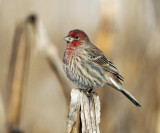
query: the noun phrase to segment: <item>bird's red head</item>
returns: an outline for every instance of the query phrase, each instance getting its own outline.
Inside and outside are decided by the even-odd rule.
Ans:
[[[70,31],[66,37],[65,38],[65,39],[67,43],[69,48],[73,48],[78,47],[81,45],[83,45],[84,42],[89,42],[89,39],[86,33],[80,30],[76,29],[71,31]]]

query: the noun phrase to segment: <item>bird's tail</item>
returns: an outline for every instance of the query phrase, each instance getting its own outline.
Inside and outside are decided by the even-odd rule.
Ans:
[[[141,107],[141,106],[137,100],[125,89],[121,89],[123,90],[120,90],[129,100],[137,106]]]
[[[113,87],[124,94],[131,102],[137,106],[141,107],[141,106],[137,100],[133,97],[131,93],[126,90],[128,89],[125,89],[125,86],[124,88],[120,81],[116,82],[114,79],[110,79],[110,80],[112,84],[111,86]]]

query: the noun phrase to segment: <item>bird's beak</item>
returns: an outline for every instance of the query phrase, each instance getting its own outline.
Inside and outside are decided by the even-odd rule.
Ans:
[[[72,37],[68,36],[67,36],[63,39],[66,41],[68,42],[66,43],[71,43],[74,39]]]

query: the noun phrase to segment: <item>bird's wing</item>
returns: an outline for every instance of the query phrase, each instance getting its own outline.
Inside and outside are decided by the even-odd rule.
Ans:
[[[94,47],[88,51],[91,51],[89,52],[88,52],[88,56],[90,61],[96,63],[96,65],[97,65],[101,66],[104,70],[112,73],[117,76],[117,78],[123,81],[124,78],[120,75],[118,70],[117,69],[110,60],[107,59],[102,52],[102,51]]]

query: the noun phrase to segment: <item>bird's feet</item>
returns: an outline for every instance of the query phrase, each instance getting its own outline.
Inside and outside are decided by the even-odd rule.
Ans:
[[[92,96],[91,93],[93,89],[89,88],[88,89],[84,89],[78,88],[85,93],[87,97],[91,97]]]

